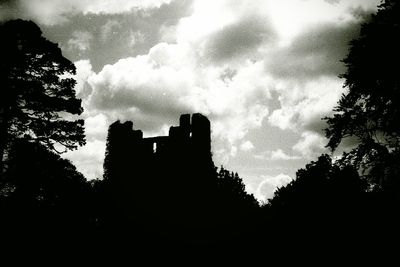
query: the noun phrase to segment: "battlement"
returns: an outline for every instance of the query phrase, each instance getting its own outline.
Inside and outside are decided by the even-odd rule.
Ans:
[[[168,136],[162,136],[143,138],[143,142],[147,152],[158,153],[165,153],[174,150],[193,150],[206,152],[210,152],[211,148],[210,122],[206,117],[199,113],[196,113],[191,116],[190,114],[184,114],[180,116],[179,126],[172,126],[170,127]]]
[[[192,114],[194,115],[186,114],[181,115],[179,121],[179,126],[172,126],[170,127],[168,136],[143,137],[143,132],[140,130],[134,130],[132,122],[128,121],[124,123],[117,122],[110,126],[111,131],[115,132],[118,137],[117,139],[124,144],[122,149],[126,151],[126,154],[139,154],[143,156],[158,155],[163,155],[175,157],[179,155],[195,154],[204,156],[207,155],[211,155],[211,134],[210,121],[203,115],[199,113]]]

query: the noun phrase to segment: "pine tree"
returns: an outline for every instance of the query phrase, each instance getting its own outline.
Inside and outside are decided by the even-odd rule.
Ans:
[[[63,56],[60,49],[56,44],[49,41],[44,38],[40,29],[36,24],[30,21],[18,20],[11,20],[0,25],[0,34],[2,38],[0,53],[1,53],[0,72],[0,170],[3,170],[3,160],[6,148],[14,139],[18,138],[41,143],[51,150],[61,153],[85,144],[83,120],[75,119],[65,119],[67,115],[80,115],[83,110],[80,99],[76,98],[74,88],[76,81],[71,77],[77,72],[74,64]]]

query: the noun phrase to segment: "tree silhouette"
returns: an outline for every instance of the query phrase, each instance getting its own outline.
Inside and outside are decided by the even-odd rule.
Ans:
[[[394,183],[399,183],[392,179],[400,174],[400,86],[400,77],[396,66],[400,60],[400,40],[396,37],[400,36],[400,5],[398,1],[392,0],[386,0],[379,7],[377,14],[373,15],[370,21],[363,25],[359,37],[351,42],[349,54],[344,60],[347,70],[341,77],[345,79],[345,85],[348,89],[348,93],[342,96],[331,118],[326,118],[328,125],[325,133],[329,139],[328,146],[334,151],[345,137],[356,137],[360,144],[350,152],[344,155],[343,160],[346,164],[353,164],[363,171],[365,176],[369,179],[372,187],[376,189],[386,189],[393,188]]]
[[[317,161],[307,164],[305,168],[297,171],[296,175],[296,179],[292,181],[287,185],[276,190],[273,198],[269,201],[268,205],[275,208],[281,208],[290,210],[294,212],[300,212],[311,211],[316,213],[327,212],[332,212],[332,207],[338,207],[342,205],[349,205],[353,198],[356,198],[365,192],[365,185],[354,168],[350,166],[341,166],[332,163],[331,157],[325,154],[319,157]]]
[[[219,193],[221,197],[231,208],[236,210],[240,208],[248,210],[258,208],[259,206],[257,201],[252,194],[248,194],[246,191],[245,186],[242,179],[239,177],[238,173],[234,173],[227,170],[222,167],[218,170],[217,178],[217,182],[219,189]]]
[[[75,97],[74,87],[76,82],[71,76],[75,74],[76,70],[74,64],[62,56],[61,50],[56,44],[46,40],[38,26],[32,22],[18,19],[6,22],[0,26],[0,35],[2,39],[0,51],[2,59],[0,65],[0,82],[1,86],[0,101],[0,169],[3,170],[2,164],[5,150],[8,144],[15,138],[23,138],[27,140],[39,142],[49,148],[60,153],[70,149],[74,149],[79,145],[85,144],[83,120],[65,120],[65,114],[78,115],[82,113],[81,101]]]
[[[91,241],[94,237],[102,218],[103,212],[100,208],[98,187],[96,183],[89,184],[82,174],[78,172],[72,163],[39,143],[31,142],[21,139],[16,139],[13,145],[13,150],[7,162],[8,166],[0,182],[0,228],[3,232],[2,239],[7,245],[13,242],[19,245],[19,250],[10,247],[11,252],[21,255],[28,252],[48,258],[53,253],[67,253],[74,257],[79,250],[95,247],[96,243]],[[7,252],[2,251],[2,255]]]
[[[77,171],[75,167],[69,160],[63,159],[57,154],[48,150],[46,147],[38,143],[32,143],[22,139],[18,139],[13,146],[13,152],[10,156],[9,161],[9,165],[5,174],[5,179],[2,181],[13,187],[12,193],[9,194],[10,200],[22,205],[39,208],[39,207],[46,208],[56,207],[61,210],[69,205],[75,205],[75,209],[80,205],[83,198],[88,191],[88,185],[83,175]]]
[[[301,245],[303,240],[321,245],[323,247],[311,247],[315,249],[325,249],[327,245],[338,243],[343,247],[343,240],[357,242],[359,236],[364,236],[367,228],[371,233],[377,229],[368,229],[375,217],[367,200],[366,185],[353,166],[343,166],[333,163],[329,155],[321,155],[317,160],[307,164],[305,168],[297,171],[296,178],[287,185],[277,189],[267,204],[262,207],[265,222],[269,223],[269,227],[275,228],[276,232],[272,233],[264,233],[269,239],[278,242],[291,241],[293,245]]]

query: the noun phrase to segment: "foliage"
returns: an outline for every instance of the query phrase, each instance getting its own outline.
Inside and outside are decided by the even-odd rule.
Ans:
[[[245,186],[242,179],[239,177],[238,173],[234,173],[229,171],[225,169],[221,166],[219,170],[217,175],[217,179],[218,185],[224,198],[231,202],[234,207],[238,208],[239,206],[243,206],[248,209],[254,208],[258,207],[258,203],[252,194],[247,194]]]
[[[30,21],[24,21],[19,19],[6,22],[0,26],[0,34],[2,38],[1,46],[0,81],[1,86],[0,97],[0,133],[1,137],[0,152],[2,157],[7,143],[12,139],[22,137],[26,140],[33,140],[45,145],[50,149],[59,152],[60,147],[65,150],[78,148],[76,146],[85,144],[83,120],[65,120],[66,114],[78,115],[82,113],[81,101],[75,97],[74,87],[76,83],[72,76],[76,71],[74,64],[62,56],[61,50],[56,44],[49,41],[44,38],[41,31],[37,25]]]
[[[292,181],[287,185],[276,190],[273,199],[270,199],[268,205],[273,208],[297,213],[310,212],[318,213],[327,212],[332,212],[332,208],[339,208],[343,209],[356,201],[365,191],[365,184],[358,175],[355,169],[350,166],[342,167],[332,163],[331,158],[326,154],[320,156],[317,161],[307,164],[305,168],[297,171],[296,175],[296,179]]]
[[[42,36],[42,32],[34,22],[17,19],[0,24],[0,32],[2,39],[0,46],[0,158],[0,209],[2,218],[0,227],[9,231],[13,239],[22,238],[29,240],[30,235],[37,235],[35,240],[40,243],[52,242],[64,235],[75,232],[75,236],[79,236],[80,229],[94,224],[95,218],[91,208],[93,196],[93,191],[85,179],[68,160],[62,159],[58,154],[85,144],[83,120],[75,120],[74,116],[82,113],[81,100],[76,98],[74,89],[75,81],[72,77],[76,71],[73,63],[63,57],[59,47]]]
[[[31,206],[52,207],[57,206],[60,208],[61,203],[65,204],[70,203],[83,198],[86,193],[88,185],[83,175],[77,171],[74,165],[69,161],[50,151],[45,147],[37,143],[31,143],[24,140],[17,140],[13,146],[13,151],[12,156],[9,160],[9,167],[2,182],[14,188],[8,196],[18,202],[25,201]]]
[[[102,213],[98,196],[97,188],[88,183],[82,174],[78,172],[73,164],[41,144],[19,139],[13,142],[11,158],[8,159],[8,167],[0,182],[0,228],[3,232],[2,239],[8,246],[14,242],[20,248],[10,247],[10,251],[20,255],[37,250],[37,254],[46,257],[55,253],[62,253],[64,247],[70,256],[74,254],[81,249],[87,250],[96,245],[95,241],[91,243],[92,234],[98,227],[100,217]]]
[[[375,188],[386,187],[383,182],[389,179],[389,174],[399,173],[400,125],[400,78],[396,66],[400,60],[400,40],[396,37],[400,36],[400,5],[398,1],[386,0],[379,8],[377,14],[373,15],[370,21],[363,25],[359,37],[351,42],[350,50],[348,56],[343,60],[348,70],[341,77],[345,79],[345,85],[348,89],[348,93],[342,96],[334,112],[333,117],[326,118],[328,125],[326,135],[329,139],[328,147],[335,150],[345,137],[356,137],[360,144],[349,153],[345,154],[343,161],[354,165],[361,170]]]

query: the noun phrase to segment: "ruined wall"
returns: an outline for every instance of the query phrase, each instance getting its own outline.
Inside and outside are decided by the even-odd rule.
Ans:
[[[204,116],[198,113],[196,113],[191,116],[190,114],[184,114],[180,116],[180,120],[179,126],[172,126],[170,127],[168,136],[160,136],[156,137],[142,138],[143,145],[145,148],[145,153],[148,154],[162,155],[169,154],[173,157],[175,153],[187,153],[194,154],[199,153],[203,156],[211,155],[211,132],[209,120]]]
[[[210,122],[206,117],[200,114],[184,114],[180,116],[179,125],[170,127],[168,136],[161,136],[144,138],[141,130],[134,130],[132,122],[119,123],[119,121],[112,124],[109,129],[107,144],[107,150],[104,165],[104,179],[110,183],[110,195],[116,207],[121,210],[118,214],[124,214],[133,220],[152,217],[173,220],[176,224],[190,219],[190,210],[200,212],[194,206],[200,206],[200,200],[204,206],[204,197],[210,198],[210,183],[215,172],[211,151],[211,139]],[[194,218],[194,211],[192,217],[193,222],[199,220]]]
[[[116,122],[110,126],[108,140],[108,150],[105,161],[105,169],[110,160],[114,164],[109,167],[119,174],[114,176],[113,180],[128,179],[132,176],[148,176],[147,171],[154,172],[154,168],[161,170],[169,170],[176,173],[180,170],[195,171],[197,168],[202,169],[213,169],[211,149],[211,136],[210,121],[203,115],[197,113],[192,115],[184,114],[180,116],[179,125],[170,127],[168,136],[162,136],[143,138],[143,134],[141,130],[133,130],[133,123],[128,121],[124,123]]]

